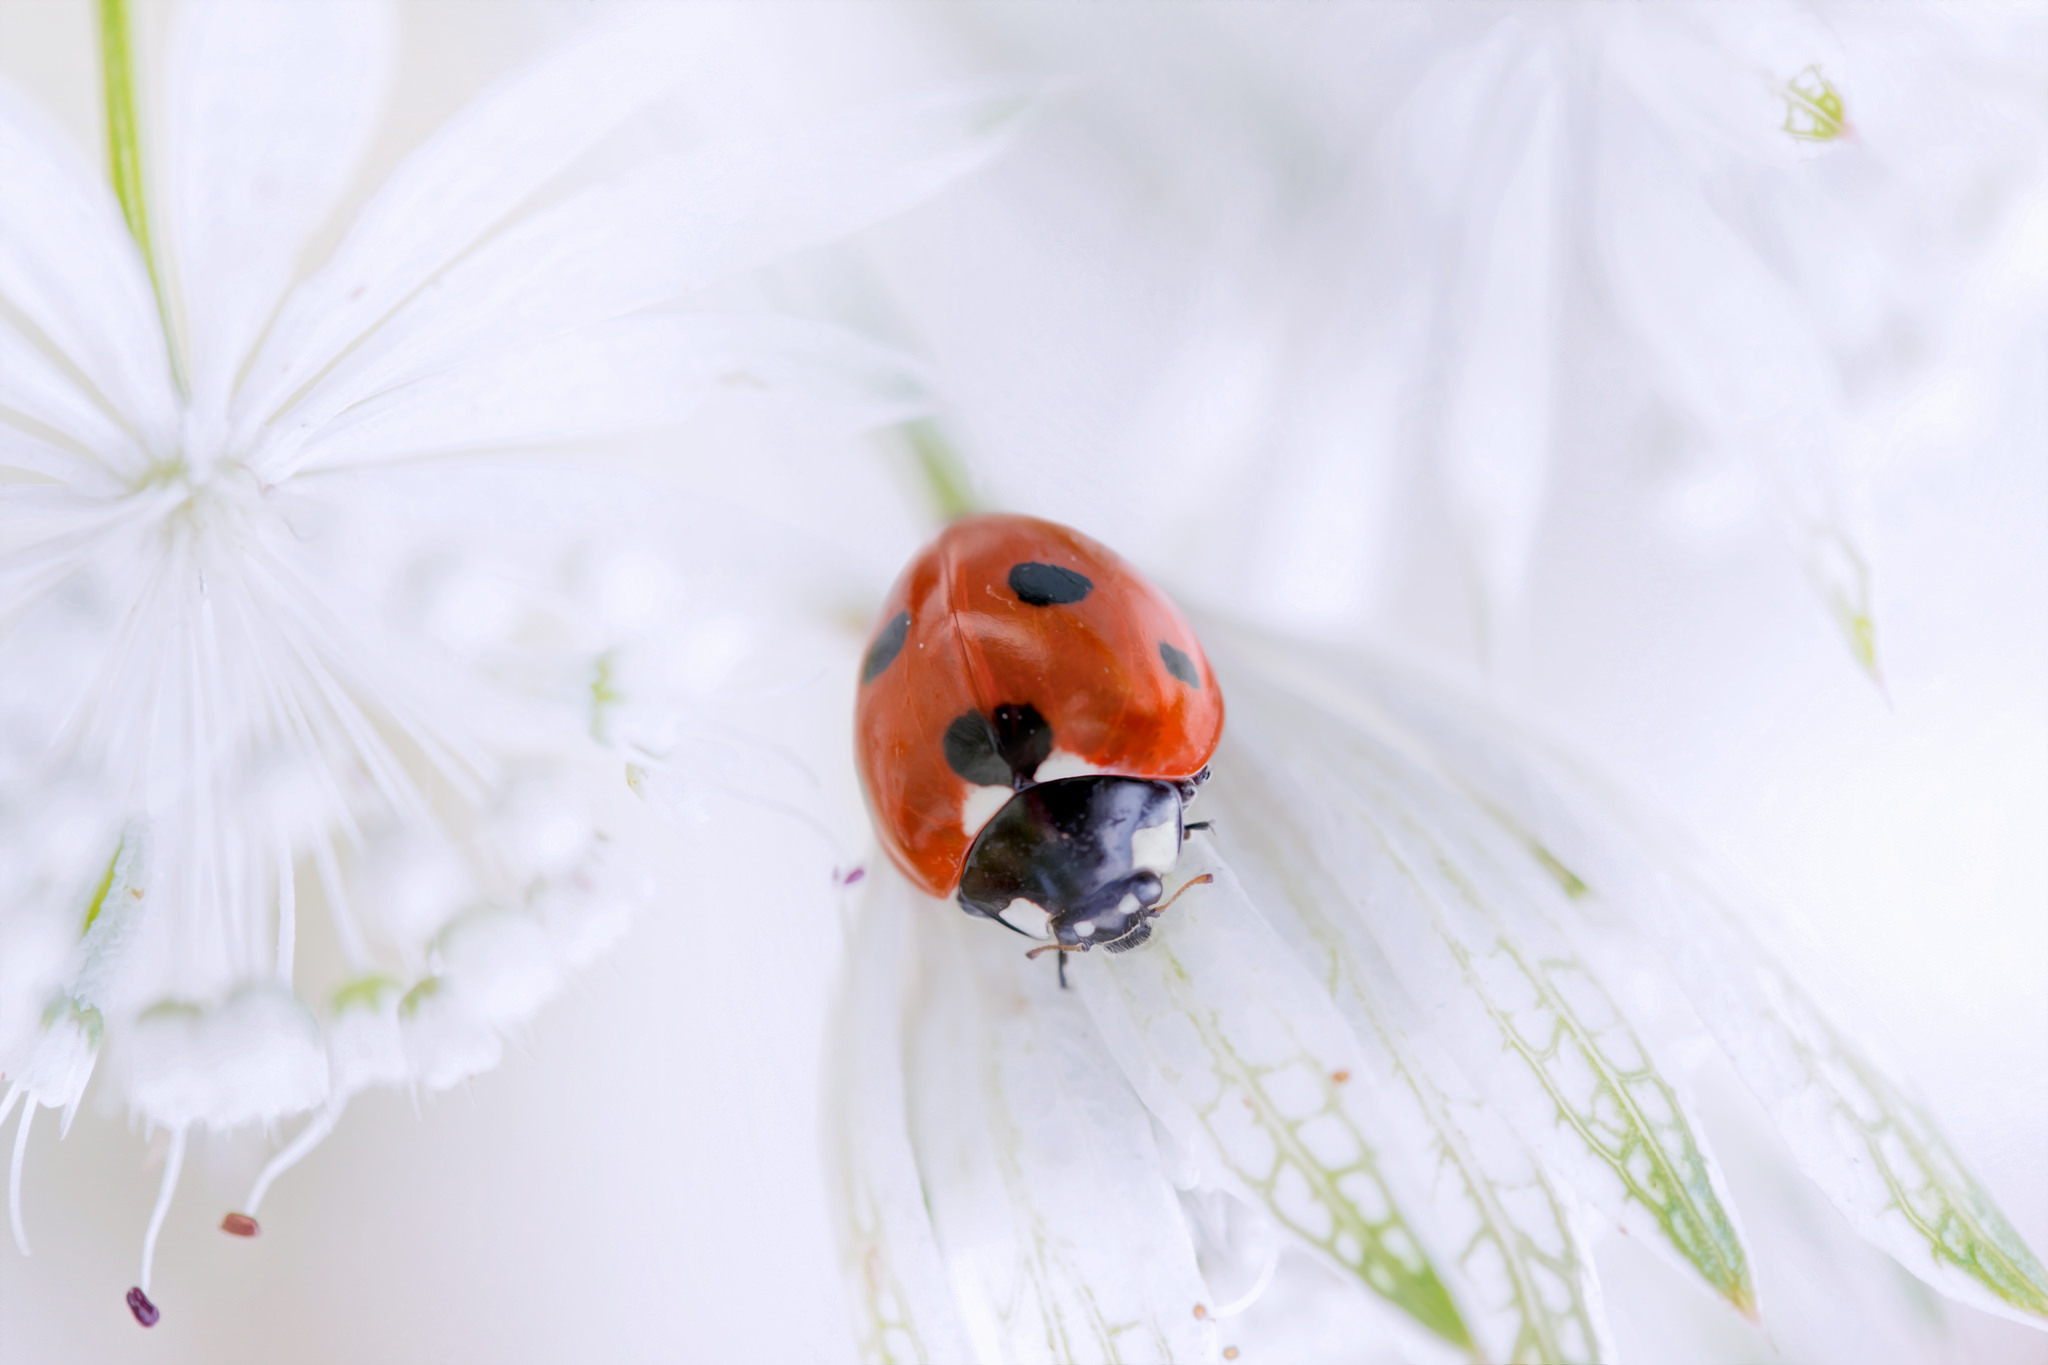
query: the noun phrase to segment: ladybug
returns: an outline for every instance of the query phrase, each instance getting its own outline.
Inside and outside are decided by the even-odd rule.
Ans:
[[[1037,950],[1063,954],[1099,946],[1117,953],[1146,942],[1187,831],[1204,827],[1183,820],[1221,735],[1225,708],[1211,668],[1185,618],[1166,596],[1112,551],[1062,524],[995,513],[956,520],[915,556],[892,587],[861,665],[856,717],[858,767],[879,835],[890,857],[912,882],[934,897],[955,896],[963,910],[1031,935],[1004,916],[1013,910],[1043,912],[1050,941]]]

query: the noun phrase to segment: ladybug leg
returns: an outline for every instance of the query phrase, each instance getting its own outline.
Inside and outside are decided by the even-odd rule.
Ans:
[[[1058,966],[1058,977],[1061,990],[1068,989],[1064,965],[1067,953],[1087,951],[1091,944],[1070,945],[1054,942],[1044,944],[1027,952],[1025,956],[1030,960],[1048,952],[1054,953]]]
[[[1183,825],[1183,834],[1189,834],[1200,831],[1212,831],[1214,822],[1205,820],[1204,821],[1188,822]]]

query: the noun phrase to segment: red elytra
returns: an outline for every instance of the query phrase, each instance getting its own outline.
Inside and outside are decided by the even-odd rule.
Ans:
[[[1098,773],[1176,785],[1184,802],[1220,741],[1225,708],[1209,663],[1184,616],[1165,595],[1115,553],[1075,530],[1036,518],[996,513],[953,522],[914,557],[891,589],[864,661],[856,716],[858,767],[883,846],[897,866],[925,892],[940,897],[959,890],[976,835],[1031,788],[1052,800],[1057,780]],[[1158,815],[1131,816],[1149,826]]]

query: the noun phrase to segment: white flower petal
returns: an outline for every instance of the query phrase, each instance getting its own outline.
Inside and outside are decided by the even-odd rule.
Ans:
[[[256,429],[347,348],[617,124],[670,89],[684,68],[675,58],[679,19],[653,6],[518,71],[475,100],[402,163],[364,208],[334,256],[289,296],[234,402],[232,427],[238,447],[253,439]]]
[[[230,388],[297,269],[301,252],[354,170],[382,104],[388,73],[392,17],[388,4],[355,0],[295,0],[286,6],[258,0],[209,0],[182,7],[169,71],[167,153],[164,167],[166,248],[177,265],[192,402],[200,421],[223,421]]]
[[[635,315],[508,351],[415,381],[358,405],[325,427],[304,446],[289,469],[315,470],[497,446],[538,444],[618,433],[678,421],[718,387],[779,390],[828,408],[855,429],[906,419],[927,404],[920,373],[909,359],[836,327],[783,316]]]
[[[1829,1013],[1811,982],[1818,974],[1764,910],[1636,801],[1622,798],[1563,758],[1391,670],[1380,669],[1371,684],[1376,698],[1429,743],[1456,777],[1658,946],[1723,1049],[1764,1104],[1803,1170],[1863,1236],[1941,1292],[1985,1310],[2037,1326],[2048,1319],[2048,1272],[1958,1156],[1910,1088],[1885,1072]]]
[[[1294,960],[1230,872],[1210,854],[1191,848],[1181,868],[1215,875],[1215,885],[1193,889],[1173,906],[1143,949],[1077,963],[1069,970],[1110,1051],[1156,1118],[1197,1161],[1205,1179],[1267,1210],[1296,1236],[1442,1339],[1472,1350],[1472,1334],[1439,1267],[1450,1261],[1416,1217],[1430,1173],[1421,1153],[1386,1149],[1370,1086],[1350,1083],[1365,1074],[1369,1055],[1309,972]]]
[[[930,910],[903,886],[883,886],[879,870],[865,903],[850,951],[846,990],[835,1014],[827,1112],[837,1148],[831,1154],[843,1264],[854,1299],[854,1333],[860,1360],[900,1365],[970,1360],[967,1332],[952,1294],[910,1140],[905,1085],[904,992],[914,967],[912,920]]]
[[[1552,440],[1552,372],[1561,254],[1558,238],[1566,113],[1553,52],[1539,44],[1485,90],[1482,128],[1469,134],[1481,149],[1468,168],[1468,196],[1441,230],[1465,238],[1447,328],[1448,357],[1441,466],[1489,614],[1504,610],[1516,597],[1543,509]],[[1451,122],[1449,113],[1426,102],[1436,89],[1425,85],[1423,107],[1411,111],[1412,127],[1435,128]]]
[[[1852,509],[1842,457],[1841,384],[1813,325],[1787,287],[1737,236],[1681,162],[1682,152],[1617,84],[1600,112],[1602,170],[1596,186],[1601,258],[1612,299],[1659,364],[1665,382],[1694,420],[1757,462],[1788,534],[1859,663],[1874,674],[1876,662],[1868,577],[1849,519]]]
[[[1262,912],[1316,979],[1322,981],[1364,1047],[1364,1065],[1350,1077],[1377,1114],[1376,1137],[1406,1133],[1405,1148],[1427,1150],[1435,1174],[1427,1204],[1432,1226],[1456,1256],[1466,1314],[1491,1359],[1536,1362],[1612,1360],[1593,1262],[1574,1225],[1569,1198],[1560,1195],[1498,1113],[1467,1083],[1439,1046],[1343,888],[1294,819],[1288,802],[1233,742],[1219,757],[1222,779],[1205,792],[1227,845],[1247,852],[1236,864]]]
[[[1306,668],[1291,668],[1284,688],[1260,676],[1255,655],[1240,654],[1232,677],[1235,735],[1246,753],[1286,769],[1301,806],[1293,811],[1407,988],[1429,1013],[1434,1031],[1520,1137],[1593,1205],[1700,1276],[1744,1312],[1754,1310],[1750,1260],[1724,1192],[1726,1184],[1677,1082],[1659,1069],[1641,1033],[1573,938],[1566,894],[1525,846],[1478,807],[1433,777],[1343,706],[1343,694]]]
[[[396,311],[369,342],[345,358],[276,424],[275,443],[258,457],[266,470],[288,467],[294,448],[351,405],[471,358],[524,345],[659,303],[896,213],[978,165],[999,147],[1032,100],[1013,86],[908,101],[818,132],[661,160],[619,181],[586,190],[515,225],[454,266]]]
[[[1220,1346],[1204,1306],[1207,1296],[1175,1192],[1164,1176],[1148,1116],[1099,1040],[1080,999],[1059,989],[1051,964],[1027,962],[1019,944],[942,902],[926,902],[912,933],[922,946],[922,978],[908,1031],[910,1132],[938,1240],[975,1353],[984,1362],[1217,1360]]]
[[[56,449],[30,432],[0,427],[0,464],[29,469],[60,479],[78,492],[102,496],[120,491],[124,484],[117,474],[132,477],[143,469],[148,459],[125,430],[46,355],[10,325],[0,321],[0,407],[72,440],[97,459]]]
[[[177,403],[166,342],[149,276],[111,190],[80,162],[62,133],[10,88],[0,87],[0,242],[0,293],[68,360],[129,425],[145,449],[158,456],[172,450],[178,428]]]

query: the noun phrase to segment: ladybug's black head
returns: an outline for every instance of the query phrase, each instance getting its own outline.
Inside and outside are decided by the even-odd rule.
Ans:
[[[959,891],[960,904],[971,913],[999,919],[1019,899],[1043,910],[1056,943],[1072,950],[1100,946],[1117,953],[1140,945],[1151,935],[1148,920],[1160,905],[1164,877],[1177,862],[1182,838],[1183,784],[1112,776],[1080,776],[1035,784],[1018,791],[980,831],[969,851]]]

